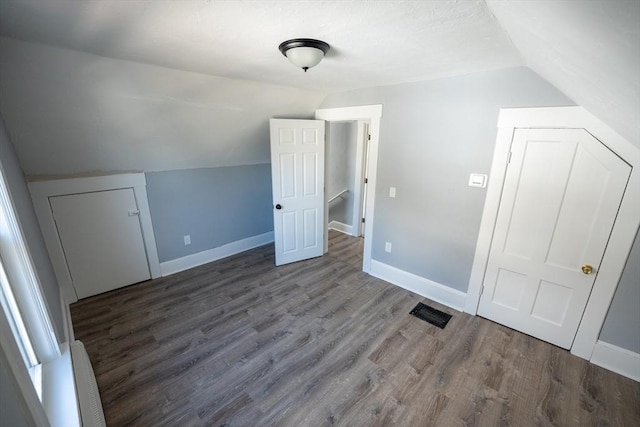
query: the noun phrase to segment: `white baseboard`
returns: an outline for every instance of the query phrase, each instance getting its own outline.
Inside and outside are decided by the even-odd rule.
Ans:
[[[466,297],[466,293],[460,291],[405,271],[393,267],[375,260],[371,260],[371,269],[370,274],[374,276],[406,289],[427,298],[462,312],[465,305]]]
[[[222,246],[161,263],[160,267],[162,277],[172,274],[202,265],[211,262],[270,243],[274,242],[274,231],[265,233],[226,244]]]
[[[343,223],[338,221],[333,220],[329,222],[328,228],[331,229],[353,236],[353,226],[349,225]]]
[[[590,361],[592,363],[636,381],[640,382],[640,354],[636,353],[602,341],[597,341],[592,354]]]

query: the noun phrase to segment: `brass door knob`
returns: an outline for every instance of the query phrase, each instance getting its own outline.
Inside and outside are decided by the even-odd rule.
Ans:
[[[581,267],[581,268],[584,274],[588,275],[592,273],[593,271],[593,267],[590,265],[586,264]]]

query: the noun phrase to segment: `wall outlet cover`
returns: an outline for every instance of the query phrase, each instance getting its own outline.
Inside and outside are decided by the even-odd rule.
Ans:
[[[472,187],[485,188],[487,183],[487,175],[485,174],[471,173],[469,179],[468,185]]]

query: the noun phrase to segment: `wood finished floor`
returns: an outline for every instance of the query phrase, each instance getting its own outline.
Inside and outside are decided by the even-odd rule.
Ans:
[[[76,338],[84,342],[94,367],[108,426],[191,426],[214,425],[262,426],[388,426],[640,426],[640,384],[586,362],[561,349],[489,321],[452,310],[361,272],[362,240],[331,232],[328,256],[275,268],[272,246],[266,246],[161,279],[150,281],[80,301],[71,307]],[[421,300],[454,316],[443,331],[407,314]]]

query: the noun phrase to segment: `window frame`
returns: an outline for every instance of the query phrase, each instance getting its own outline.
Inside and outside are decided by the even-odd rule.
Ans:
[[[21,313],[28,334],[39,362],[44,363],[55,360],[60,357],[61,351],[43,294],[31,255],[26,245],[24,235],[14,207],[14,203],[8,188],[4,168],[0,162],[0,252],[9,284]]]
[[[25,241],[24,235],[8,185],[4,168],[0,161],[0,259],[3,265],[7,286],[11,294],[2,292],[3,303],[0,307],[0,331],[3,338],[0,342],[0,361],[9,378],[20,392],[24,416],[31,417],[34,425],[50,425],[43,389],[47,386],[43,371],[47,366],[61,359],[62,353],[31,255]],[[31,342],[37,363],[35,366],[31,357],[25,358],[21,343],[24,338]],[[14,299],[15,305],[19,312],[20,320],[16,320],[12,312],[10,299]],[[22,320],[27,337],[21,337],[19,330],[16,326]]]

